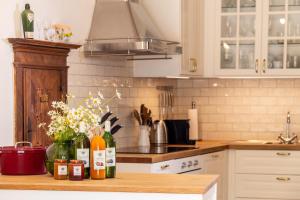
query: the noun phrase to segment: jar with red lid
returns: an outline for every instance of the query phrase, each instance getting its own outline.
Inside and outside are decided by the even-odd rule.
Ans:
[[[54,163],[54,178],[57,180],[66,180],[68,177],[68,167],[67,160],[61,159],[56,159]]]
[[[69,175],[69,180],[76,181],[80,181],[84,179],[84,165],[83,161],[79,160],[71,160],[69,164],[68,163]]]

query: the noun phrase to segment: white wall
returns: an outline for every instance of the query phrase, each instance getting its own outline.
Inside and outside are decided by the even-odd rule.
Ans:
[[[77,43],[82,43],[87,37],[89,31],[94,4],[94,0],[26,0],[28,1],[20,0],[6,0],[0,2],[0,24],[1,28],[0,33],[0,105],[0,145],[10,145],[14,143],[13,124],[14,115],[13,112],[14,99],[13,94],[13,56],[11,46],[7,43],[6,39],[10,37],[15,37],[20,36],[20,23],[16,23],[16,16],[20,16],[19,15],[17,10],[22,11],[24,8],[24,3],[30,3],[32,9],[35,13],[36,22],[48,21],[52,23],[65,23],[71,26],[74,34],[73,41]]]

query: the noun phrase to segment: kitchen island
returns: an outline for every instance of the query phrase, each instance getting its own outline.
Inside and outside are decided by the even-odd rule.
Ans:
[[[74,181],[58,181],[47,175],[35,176],[0,176],[0,199],[7,199],[40,200],[42,196],[44,200],[50,200],[54,199],[58,200],[67,199],[77,200],[82,199],[93,199],[110,200],[114,199],[125,200],[136,200],[140,199],[147,200],[216,200],[217,181],[218,177],[217,175],[192,175],[162,174],[143,174],[119,173],[115,179],[109,179],[96,181],[94,180],[88,180],[76,182]]]

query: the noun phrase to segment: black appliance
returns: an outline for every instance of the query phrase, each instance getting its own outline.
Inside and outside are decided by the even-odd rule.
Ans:
[[[189,120],[164,120],[167,128],[168,138],[168,144],[173,144],[190,145],[194,145],[195,143],[195,141],[190,141],[189,138]]]

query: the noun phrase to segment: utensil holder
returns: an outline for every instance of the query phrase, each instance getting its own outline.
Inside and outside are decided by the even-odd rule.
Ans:
[[[139,135],[138,146],[150,146],[150,128],[147,126],[140,126],[139,129],[140,127]]]

